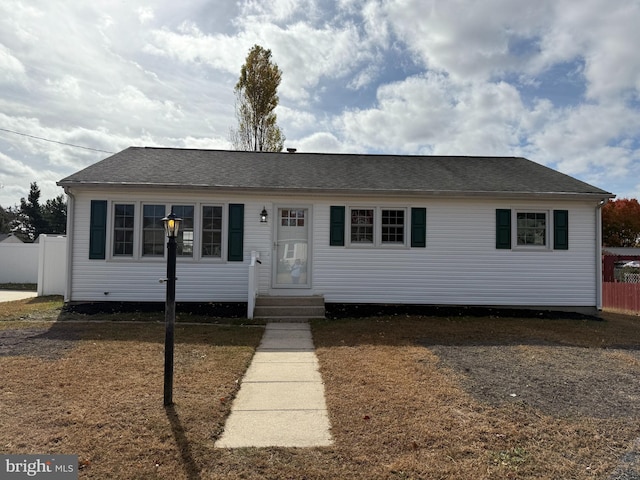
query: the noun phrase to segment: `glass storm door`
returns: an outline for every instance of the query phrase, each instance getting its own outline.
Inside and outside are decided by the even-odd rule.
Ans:
[[[310,266],[308,252],[310,224],[309,208],[278,208],[276,221],[274,267],[273,286],[277,288],[308,288],[310,284]]]

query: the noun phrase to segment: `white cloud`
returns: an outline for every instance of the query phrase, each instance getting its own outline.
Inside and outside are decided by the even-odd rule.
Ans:
[[[312,0],[248,0],[241,3],[241,18],[250,18],[255,19],[263,23],[278,23],[287,21],[301,14],[305,14],[305,17],[312,18],[319,15],[319,6],[316,1]]]
[[[11,179],[11,176],[21,177],[29,175],[33,176],[36,172],[31,168],[17,161],[1,152],[0,153],[0,177],[0,181],[3,185],[7,185],[7,179]]]
[[[317,87],[322,77],[339,78],[345,76],[366,58],[370,58],[370,54],[358,48],[361,43],[358,32],[354,25],[348,24],[338,28],[326,25],[321,28],[315,28],[307,24],[299,22],[281,27],[275,24],[262,23],[258,17],[248,17],[241,21],[242,30],[235,38],[222,34],[210,35],[204,34],[194,22],[186,22],[180,25],[178,32],[163,29],[152,32],[151,41],[143,48],[146,53],[168,57],[189,64],[204,64],[237,77],[251,47],[257,43],[273,51],[273,61],[284,71],[280,92],[280,96],[296,101],[305,102],[313,97],[312,90]]]
[[[25,68],[21,61],[11,54],[10,50],[5,46],[0,43],[0,72],[3,72],[0,76],[0,84],[24,83],[26,79],[25,74]]]
[[[63,77],[55,80],[48,78],[44,81],[53,94],[62,96],[77,101],[80,99],[82,92],[79,81],[78,79],[70,75],[64,75]]]
[[[139,23],[144,24],[148,23],[155,18],[154,12],[152,8],[148,6],[141,6],[136,9],[137,14],[138,14]]]
[[[515,88],[505,83],[491,84],[476,83],[458,84],[446,76],[432,73],[423,76],[409,78],[403,81],[381,87],[378,91],[378,104],[376,108],[346,112],[342,116],[340,123],[346,138],[352,142],[362,143],[365,147],[380,150],[407,152],[418,151],[427,151],[438,154],[456,154],[480,155],[503,154],[519,144],[519,123],[524,111],[519,95]]]
[[[186,63],[207,64],[215,68],[230,72],[239,72],[242,61],[238,61],[241,53],[237,51],[236,42],[233,38],[226,35],[207,35],[201,31],[195,23],[190,21],[184,21],[178,28],[178,32],[173,32],[166,28],[152,31],[150,37],[150,42],[143,48],[146,53],[164,56]]]
[[[640,4],[634,0],[621,0],[614,2],[606,0],[588,0],[579,3],[565,2],[557,2],[541,30],[540,53],[532,58],[527,68],[531,74],[535,75],[558,63],[578,60],[585,63],[584,76],[587,87],[587,95],[593,99],[609,98],[624,94],[630,90],[640,91],[640,59],[636,53],[636,46],[640,41],[640,31],[637,27],[640,23]]]
[[[511,0],[492,0],[481,2],[470,2],[462,0],[442,1],[396,0],[388,3],[386,7],[393,30],[424,62],[430,68],[446,72],[457,80],[485,80],[497,73],[517,67],[523,61],[508,48],[512,39],[534,39],[539,29],[548,17],[550,1],[544,0],[533,2],[515,2]]]
[[[300,152],[329,153],[343,153],[349,151],[339,139],[331,133],[327,132],[318,132],[293,142],[287,142],[287,147],[295,148]]]
[[[614,191],[637,192],[640,173],[639,109],[635,102],[640,96],[640,57],[634,52],[640,41],[640,4],[635,0],[585,0],[581,2],[498,0],[471,2],[464,0],[239,0],[186,0],[178,4],[137,0],[126,2],[63,2],[8,0],[0,2],[0,84],[0,127],[56,140],[115,152],[130,145],[177,146],[191,148],[230,148],[227,129],[235,123],[233,88],[250,46],[257,43],[272,50],[274,60],[284,72],[277,118],[288,139],[286,145],[304,151],[523,155]],[[0,204],[16,202],[14,187],[28,193],[29,181],[50,182],[49,173],[59,179],[107,155],[5,133],[0,133],[0,161],[22,173],[0,192]],[[555,77],[556,71],[574,68],[571,80]]]
[[[538,129],[530,132],[529,139],[536,152],[536,156],[548,163],[555,163],[563,172],[573,175],[598,175],[601,179],[604,174],[612,178],[622,178],[629,174],[632,162],[637,161],[640,156],[630,141],[640,127],[640,113],[629,109],[622,102],[604,105],[588,104],[556,112],[545,124]]]
[[[63,190],[54,184],[58,179],[59,175],[56,171],[35,169],[21,161],[15,159],[10,156],[0,152],[0,185],[2,185],[0,192],[2,196],[0,202],[0,206],[5,207],[10,207],[19,204],[20,198],[27,197],[31,183],[37,180],[38,187],[41,189],[41,199],[44,200],[55,197],[63,193]]]

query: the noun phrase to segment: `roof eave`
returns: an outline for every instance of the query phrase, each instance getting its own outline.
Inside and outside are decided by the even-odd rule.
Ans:
[[[260,192],[288,195],[307,194],[311,192],[315,195],[334,195],[338,194],[348,196],[361,195],[427,197],[474,197],[527,198],[535,197],[549,199],[596,199],[601,200],[615,198],[615,194],[607,192],[556,192],[552,191],[544,192],[509,191],[472,191],[450,190],[359,189],[347,188],[321,188],[307,187],[303,188],[285,187],[263,187],[259,186],[253,187],[228,185],[153,183],[121,182],[77,182],[64,180],[56,183],[61,187],[118,188],[139,188],[160,189],[171,188],[181,190],[213,190],[226,192],[249,193],[254,194]]]

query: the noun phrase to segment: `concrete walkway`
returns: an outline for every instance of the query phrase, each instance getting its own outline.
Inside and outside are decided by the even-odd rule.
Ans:
[[[266,447],[274,446],[285,447],[303,447],[330,446],[332,441],[322,381],[308,323],[268,323],[260,344],[246,373],[234,402],[222,436],[216,441],[215,448]]]
[[[35,297],[37,296],[37,292],[29,291],[7,290],[0,290],[0,302],[5,302],[18,300]]]

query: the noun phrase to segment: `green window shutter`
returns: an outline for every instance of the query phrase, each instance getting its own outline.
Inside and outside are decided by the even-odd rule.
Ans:
[[[244,223],[244,204],[229,204],[228,235],[228,261],[243,261],[243,245]]]
[[[89,251],[89,259],[105,259],[106,246],[107,200],[92,200],[90,210],[90,228]]]
[[[330,206],[330,246],[345,246],[345,206]]]
[[[554,226],[554,249],[561,250],[568,250],[569,246],[569,241],[568,210],[553,210]]]
[[[411,247],[426,247],[426,208],[411,208]]]
[[[511,209],[496,209],[496,249],[511,249]]]

